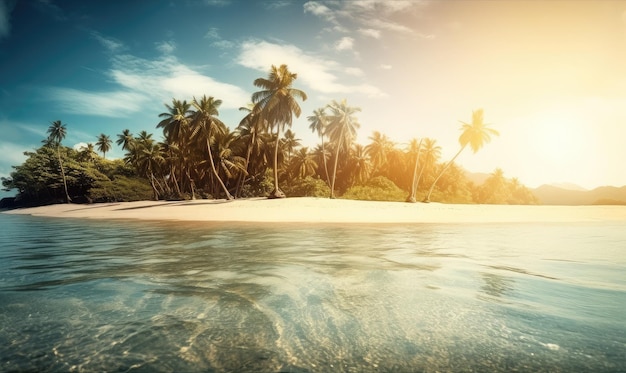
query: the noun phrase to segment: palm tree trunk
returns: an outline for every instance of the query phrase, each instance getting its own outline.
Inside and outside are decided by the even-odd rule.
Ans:
[[[465,145],[460,148],[460,149],[455,155],[444,167],[432,184],[427,195],[423,201],[424,202],[430,202],[430,197],[435,186],[437,182],[444,173],[465,148],[467,146]]]
[[[253,145],[256,141],[256,130],[251,136],[251,140],[247,150],[246,163],[246,167],[245,165],[246,172],[241,174],[237,187],[235,194],[236,197],[240,197],[240,192],[246,180],[246,176],[250,174],[248,169]]]
[[[286,198],[285,194],[279,189],[278,180],[278,168],[277,170],[278,162],[279,139],[280,128],[277,124],[276,141],[274,156],[274,189],[271,193],[269,197],[270,199],[281,198]]]
[[[190,169],[186,169],[186,174],[189,181],[192,195],[192,200],[195,200],[195,191],[194,182],[190,175],[189,170]]]
[[[327,185],[330,181],[330,180],[328,172],[327,163],[325,155],[325,148],[323,136],[322,134],[321,138],[322,154],[324,165]]]
[[[337,144],[337,148],[335,158],[333,172],[333,176],[331,186],[331,191],[330,198],[333,199],[335,198],[334,191],[335,184],[336,178],[336,174],[338,161],[339,153],[340,150],[343,137],[343,129],[342,127],[340,134]]]
[[[158,201],[159,198],[157,189],[154,181],[155,179],[155,178],[151,170],[150,171],[150,178],[151,186],[153,190],[154,198],[155,201]]]
[[[212,152],[210,146],[210,140],[209,142],[210,134],[207,140],[207,147],[209,155],[212,172],[215,177],[221,186],[225,194],[227,200],[231,200],[233,198],[232,197],[229,192],[222,180],[219,176],[215,167],[213,159]]]
[[[416,158],[413,173],[410,196],[408,197],[406,202],[416,203],[414,202],[416,202],[417,176],[417,172],[419,160],[419,157],[421,146],[423,139],[419,142],[416,154]]]
[[[58,159],[61,171],[63,181],[64,185],[64,189],[66,201],[66,203],[70,203],[72,202],[70,197],[69,196],[68,191],[66,178],[63,165],[62,163],[59,146],[57,146]]]

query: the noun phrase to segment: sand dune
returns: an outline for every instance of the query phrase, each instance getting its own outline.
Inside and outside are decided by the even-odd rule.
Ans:
[[[626,221],[626,206],[519,206],[497,205],[462,205],[433,203],[427,204],[421,203],[379,202],[336,199],[310,198],[306,197],[269,200],[264,198],[242,199],[233,201],[217,200],[173,201],[148,201],[83,205],[65,204],[10,210],[7,214],[27,214],[36,216],[99,219],[124,219],[235,222],[289,222],[312,223],[480,223],[503,222],[553,222]]]

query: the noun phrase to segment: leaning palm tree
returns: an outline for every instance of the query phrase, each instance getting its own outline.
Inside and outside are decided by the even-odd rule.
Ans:
[[[241,173],[239,182],[238,182],[235,196],[239,197],[242,189],[247,177],[250,173],[250,160],[252,153],[255,149],[258,151],[263,147],[263,139],[260,135],[266,128],[266,121],[263,120],[253,104],[249,104],[248,107],[240,107],[239,110],[247,112],[246,116],[241,120],[237,128],[237,132],[241,140],[247,143],[246,147],[245,172]]]
[[[220,114],[218,110],[222,101],[213,97],[208,97],[205,95],[199,100],[193,98],[192,104],[195,110],[192,114],[191,131],[191,138],[199,138],[201,142],[206,142],[206,148],[209,156],[209,160],[212,172],[215,178],[225,193],[225,198],[230,201],[232,197],[218,173],[215,166],[211,146],[215,131],[221,131],[227,127],[216,117]]]
[[[103,153],[103,158],[107,159],[106,158],[106,153],[111,149],[112,141],[109,136],[102,133],[97,137],[97,141],[95,145],[96,145],[99,151]]]
[[[327,134],[333,143],[335,150],[335,154],[334,165],[330,190],[330,198],[335,198],[334,191],[339,153],[343,149],[347,152],[356,137],[356,132],[360,125],[354,114],[362,109],[355,107],[348,106],[344,98],[340,103],[334,100],[327,107],[331,112],[328,117],[328,121]]]
[[[280,189],[278,183],[278,157],[280,132],[283,131],[285,126],[291,127],[294,113],[297,118],[301,113],[301,109],[296,100],[297,97],[304,101],[308,98],[305,92],[291,87],[298,75],[290,72],[286,64],[279,67],[272,65],[269,73],[268,78],[259,78],[254,81],[254,85],[263,90],[253,93],[252,100],[258,109],[261,115],[268,123],[270,127],[276,129],[276,139],[274,155],[274,189],[270,194],[269,198],[284,198],[285,194]]]
[[[71,199],[69,196],[68,192],[66,176],[61,158],[60,150],[60,146],[62,141],[66,136],[66,126],[59,120],[52,122],[50,126],[47,131],[49,135],[47,140],[49,144],[54,144],[57,149],[58,160],[63,181],[65,196],[66,203],[70,203]]]
[[[326,179],[326,183],[330,185],[330,180],[327,166],[326,157],[323,155],[327,152],[325,150],[324,135],[327,125],[327,117],[325,112],[325,108],[319,108],[313,111],[313,115],[306,118],[310,123],[309,128],[312,132],[317,133],[321,140],[321,151]]]
[[[154,172],[159,169],[160,165],[164,162],[161,146],[159,144],[152,142],[147,142],[149,143],[141,144],[138,148],[137,161],[137,165],[141,173],[145,175],[149,180],[153,191],[154,200],[159,200],[159,194],[156,185],[156,179]]]
[[[433,182],[426,197],[425,197],[424,202],[429,202],[433,190],[437,182],[454,161],[469,144],[474,153],[481,149],[485,143],[491,142],[491,135],[498,136],[500,132],[488,127],[490,125],[483,122],[483,108],[472,112],[472,119],[471,123],[466,123],[461,121],[462,125],[461,130],[463,131],[459,138],[459,142],[461,146],[460,150],[453,157],[442,169]]]

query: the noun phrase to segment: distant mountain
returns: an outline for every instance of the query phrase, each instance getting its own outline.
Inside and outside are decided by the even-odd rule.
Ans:
[[[568,190],[583,191],[587,191],[588,189],[582,187],[576,184],[570,183],[552,183],[550,185],[555,187]]]
[[[626,205],[626,186],[621,187],[605,186],[596,188],[592,190],[574,190],[562,188],[552,185],[543,185],[531,191],[539,199],[541,204],[548,205],[597,205],[601,204],[612,205]]]

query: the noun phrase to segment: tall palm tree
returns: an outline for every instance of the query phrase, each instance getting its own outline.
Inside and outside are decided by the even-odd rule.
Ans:
[[[466,147],[469,145],[474,154],[483,147],[485,143],[491,142],[491,135],[498,136],[500,132],[488,127],[490,125],[485,123],[483,119],[484,115],[483,108],[472,112],[472,119],[471,123],[466,123],[461,121],[462,125],[460,129],[462,132],[459,138],[459,142],[461,146],[460,150],[455,155],[443,168],[432,184],[426,197],[423,202],[429,202],[431,194],[437,182],[443,174]]]
[[[149,179],[153,190],[154,199],[159,200],[159,194],[156,185],[156,179],[154,172],[159,169],[160,166],[164,160],[160,145],[153,142],[142,143],[139,149],[140,151],[137,160],[137,164],[142,173]]]
[[[394,147],[394,144],[386,135],[382,134],[378,131],[374,131],[372,136],[368,137],[372,142],[365,147],[366,154],[370,157],[372,164],[374,173],[381,173],[388,161],[388,156],[392,151]]]
[[[227,127],[216,117],[220,114],[218,110],[223,101],[211,97],[204,96],[198,101],[194,96],[192,104],[195,109],[192,115],[191,130],[191,138],[199,138],[201,142],[206,142],[206,148],[209,156],[209,160],[212,172],[215,178],[225,193],[225,199],[230,200],[233,198],[220,177],[215,166],[212,152],[211,145],[215,131],[223,131]]]
[[[327,125],[327,117],[325,112],[325,108],[319,108],[314,110],[312,115],[307,118],[310,123],[309,128],[312,132],[317,133],[321,140],[321,151],[326,179],[326,183],[330,185],[330,180],[328,172],[326,157],[323,155],[327,153],[325,150],[324,135]]]
[[[407,198],[406,202],[416,203],[417,180],[418,181],[417,169],[419,164],[420,152],[423,139],[420,139],[418,143],[417,139],[412,139],[409,146],[409,154],[412,155],[414,154],[415,158],[412,181],[411,186],[411,190],[410,194]]]
[[[291,127],[293,116],[299,117],[301,113],[301,109],[295,98],[299,98],[306,101],[307,97],[304,91],[292,87],[293,83],[297,78],[297,74],[291,73],[288,69],[287,65],[284,64],[279,67],[272,65],[269,73],[268,78],[259,78],[254,81],[254,85],[263,90],[253,93],[252,100],[258,108],[263,118],[267,120],[270,127],[276,129],[276,134],[277,140],[275,145],[274,158],[274,189],[270,194],[269,198],[284,198],[285,194],[280,189],[278,183],[278,156],[280,132],[283,131],[285,126]]]
[[[436,139],[427,138],[423,138],[423,150],[420,151],[420,157],[422,166],[418,175],[416,182],[416,186],[419,187],[420,181],[425,170],[432,170],[435,164],[441,156],[441,147],[436,144]]]
[[[71,199],[68,193],[67,182],[65,172],[61,158],[60,149],[61,144],[62,140],[66,137],[66,126],[59,120],[55,120],[57,121],[52,122],[47,131],[49,135],[47,140],[50,144],[54,144],[57,149],[57,155],[64,186],[65,198],[66,203],[70,203]]]
[[[330,198],[335,198],[334,191],[339,153],[343,148],[346,152],[350,150],[350,146],[356,137],[356,132],[360,125],[357,119],[354,115],[362,109],[348,106],[344,98],[340,103],[334,100],[327,107],[330,111],[328,118],[328,122],[327,133],[334,145],[335,151],[335,155],[333,173],[332,177]]]
[[[245,164],[245,171],[247,172],[241,174],[239,183],[237,184],[236,197],[238,197],[247,177],[250,173],[250,159],[253,151],[255,150],[259,151],[263,145],[263,138],[260,136],[261,132],[265,130],[267,121],[262,118],[255,105],[249,103],[248,107],[240,107],[239,110],[247,112],[246,116],[241,120],[237,128],[240,139],[247,140]]]
[[[116,143],[117,145],[122,147],[122,150],[129,150],[132,145],[133,145],[134,139],[133,135],[130,131],[129,129],[124,129],[122,133],[117,135],[118,139],[117,138]]]
[[[106,153],[111,149],[112,141],[109,136],[102,133],[97,137],[97,140],[96,145],[99,151],[103,153],[103,158],[107,159],[106,158]]]
[[[191,104],[186,101],[181,101],[173,98],[172,105],[164,104],[169,111],[159,114],[159,118],[164,118],[158,123],[157,128],[163,128],[164,136],[168,142],[179,146],[184,140],[187,135],[189,128],[191,109]]]

